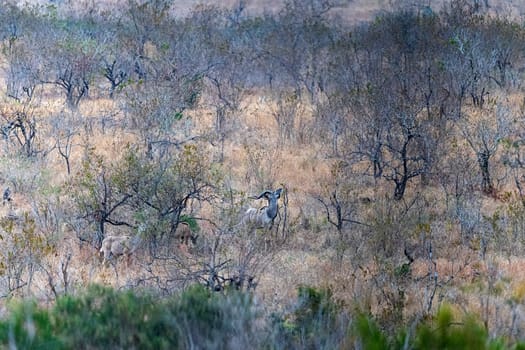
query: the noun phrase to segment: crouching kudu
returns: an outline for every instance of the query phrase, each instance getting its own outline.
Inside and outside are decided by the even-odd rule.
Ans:
[[[106,265],[113,257],[117,258],[124,255],[127,259],[128,265],[131,254],[135,252],[138,247],[140,240],[138,237],[133,237],[125,235],[119,236],[107,236],[103,239],[101,249],[100,247],[100,252],[103,256],[103,264]]]
[[[198,235],[193,233],[189,223],[185,222],[179,222],[179,223],[175,232],[174,238],[179,242],[179,248],[186,250],[191,245],[189,244],[195,245],[197,241]]]

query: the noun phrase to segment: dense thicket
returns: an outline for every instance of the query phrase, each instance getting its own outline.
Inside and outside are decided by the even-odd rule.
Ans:
[[[75,109],[85,97],[119,94],[129,127],[138,131],[150,158],[154,151],[162,153],[181,142],[172,132],[183,112],[205,102],[216,113],[216,138],[223,143],[240,115],[240,104],[251,90],[268,91],[283,105],[293,99],[308,100],[316,116],[310,125],[298,124],[294,113],[277,113],[280,142],[299,142],[316,137],[332,142],[327,152],[351,164],[361,162],[369,168],[362,175],[391,182],[394,199],[403,199],[408,183],[436,183],[448,173],[447,145],[456,136],[466,140],[478,165],[479,183],[470,183],[490,195],[496,190],[490,166],[501,139],[514,140],[520,136],[510,127],[514,119],[506,116],[509,112],[508,94],[519,91],[524,29],[505,18],[487,15],[476,2],[452,1],[439,11],[424,7],[409,7],[380,15],[371,22],[356,26],[345,25],[344,19],[329,17],[330,4],[290,2],[276,15],[247,16],[240,8],[229,11],[210,6],[198,7],[186,19],[171,15],[169,1],[132,2],[121,12],[109,13],[90,12],[78,17],[58,13],[56,7],[38,8],[21,8],[5,5],[2,13],[4,52],[7,63],[7,95],[19,101],[30,100],[37,86],[52,85],[61,91],[68,106]],[[21,135],[28,139],[20,140],[27,156],[37,152],[30,135]],[[10,127],[32,123],[27,117],[17,121]],[[473,123],[484,124],[477,127],[468,127]]]
[[[345,1],[289,0],[278,12],[247,14],[242,1],[231,9],[200,5],[185,17],[177,16],[169,0],[127,1],[121,8],[108,11],[88,6],[73,9],[73,5],[21,6],[5,0],[0,8],[3,80],[0,114],[3,152],[0,161],[1,182],[25,200],[26,208],[15,211],[8,192],[0,220],[0,296],[30,295],[57,301],[50,311],[26,305],[12,312],[14,320],[3,324],[3,343],[36,341],[23,312],[30,310],[46,334],[42,340],[66,347],[76,347],[67,327],[83,321],[75,318],[60,326],[60,313],[88,312],[93,302],[103,309],[107,300],[136,305],[128,311],[138,313],[121,320],[138,339],[119,338],[114,347],[193,347],[228,347],[233,340],[246,345],[237,330],[259,332],[257,317],[242,309],[251,329],[237,328],[226,301],[208,291],[255,290],[265,272],[279,279],[279,270],[268,272],[268,267],[280,253],[314,254],[331,267],[320,272],[336,293],[345,294],[347,304],[316,309],[331,292],[306,288],[299,290],[311,303],[307,308],[263,320],[273,345],[257,332],[257,346],[333,348],[349,341],[369,346],[350,329],[381,343],[397,344],[395,336],[405,325],[404,344],[455,343],[468,334],[487,346],[501,334],[508,334],[505,342],[514,343],[525,336],[525,323],[519,316],[523,298],[523,288],[500,272],[498,263],[524,253],[525,191],[523,71],[525,66],[525,29],[520,23],[494,11],[487,1],[453,0],[438,8],[398,1],[392,8],[356,25],[337,15]],[[170,296],[196,282],[209,290],[193,290],[181,298],[196,296],[214,310],[194,322],[218,322],[203,338],[186,337],[194,325],[177,314],[182,305],[144,303],[148,298],[97,290],[74,296],[83,287],[73,253],[86,249],[97,253],[104,238],[113,233],[133,235],[140,243],[133,273],[113,266],[117,283],[125,272],[125,287],[152,290],[155,295]],[[238,225],[246,195],[283,186],[280,212],[270,233],[249,232]],[[444,320],[437,335],[425,327],[442,303],[461,304],[474,294],[480,300],[473,304],[484,326],[465,320],[465,335]],[[117,336],[98,332],[97,323],[118,322],[107,315],[108,319],[93,319],[93,328],[75,327],[95,348]],[[295,174],[312,170],[315,182],[288,188],[282,170]],[[194,235],[190,253],[179,250],[181,221],[187,223]],[[161,332],[183,321],[183,328],[159,340],[147,332]],[[299,164],[291,164],[285,154],[312,156]],[[353,316],[362,312],[375,318],[381,330],[366,318]],[[253,104],[264,110],[254,119]],[[262,133],[254,124],[272,125]]]

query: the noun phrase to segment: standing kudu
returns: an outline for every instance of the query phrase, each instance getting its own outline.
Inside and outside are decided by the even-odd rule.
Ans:
[[[277,215],[278,211],[278,200],[280,197],[282,191],[282,187],[272,192],[268,190],[264,191],[258,196],[250,197],[252,199],[260,199],[264,197],[268,201],[268,205],[259,209],[251,207],[245,212],[241,220],[241,224],[251,228],[257,229],[262,228],[270,230]]]

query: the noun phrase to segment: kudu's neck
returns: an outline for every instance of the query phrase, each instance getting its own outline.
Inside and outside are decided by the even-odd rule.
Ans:
[[[278,199],[276,198],[269,198],[268,201],[267,213],[268,217],[272,219],[272,220],[276,217],[278,209],[277,202]]]

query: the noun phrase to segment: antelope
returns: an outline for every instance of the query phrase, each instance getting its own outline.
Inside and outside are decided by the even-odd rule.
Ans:
[[[174,237],[178,240],[179,240],[181,245],[189,246],[190,239],[193,244],[195,244],[198,237],[199,236],[193,234],[189,224],[185,222],[180,222],[175,232],[175,233]]]
[[[112,257],[126,256],[129,262],[130,255],[137,249],[138,242],[134,240],[131,236],[124,235],[120,236],[108,236],[103,239],[101,249],[100,247],[100,252],[103,256],[103,264],[105,265],[109,262]]]
[[[258,229],[262,228],[270,230],[272,228],[274,220],[277,215],[278,211],[278,200],[280,197],[282,191],[282,187],[272,192],[268,190],[264,191],[258,196],[249,197],[249,198],[258,200],[264,197],[268,201],[268,205],[259,209],[251,207],[245,212],[241,220],[241,224],[251,228]]]

